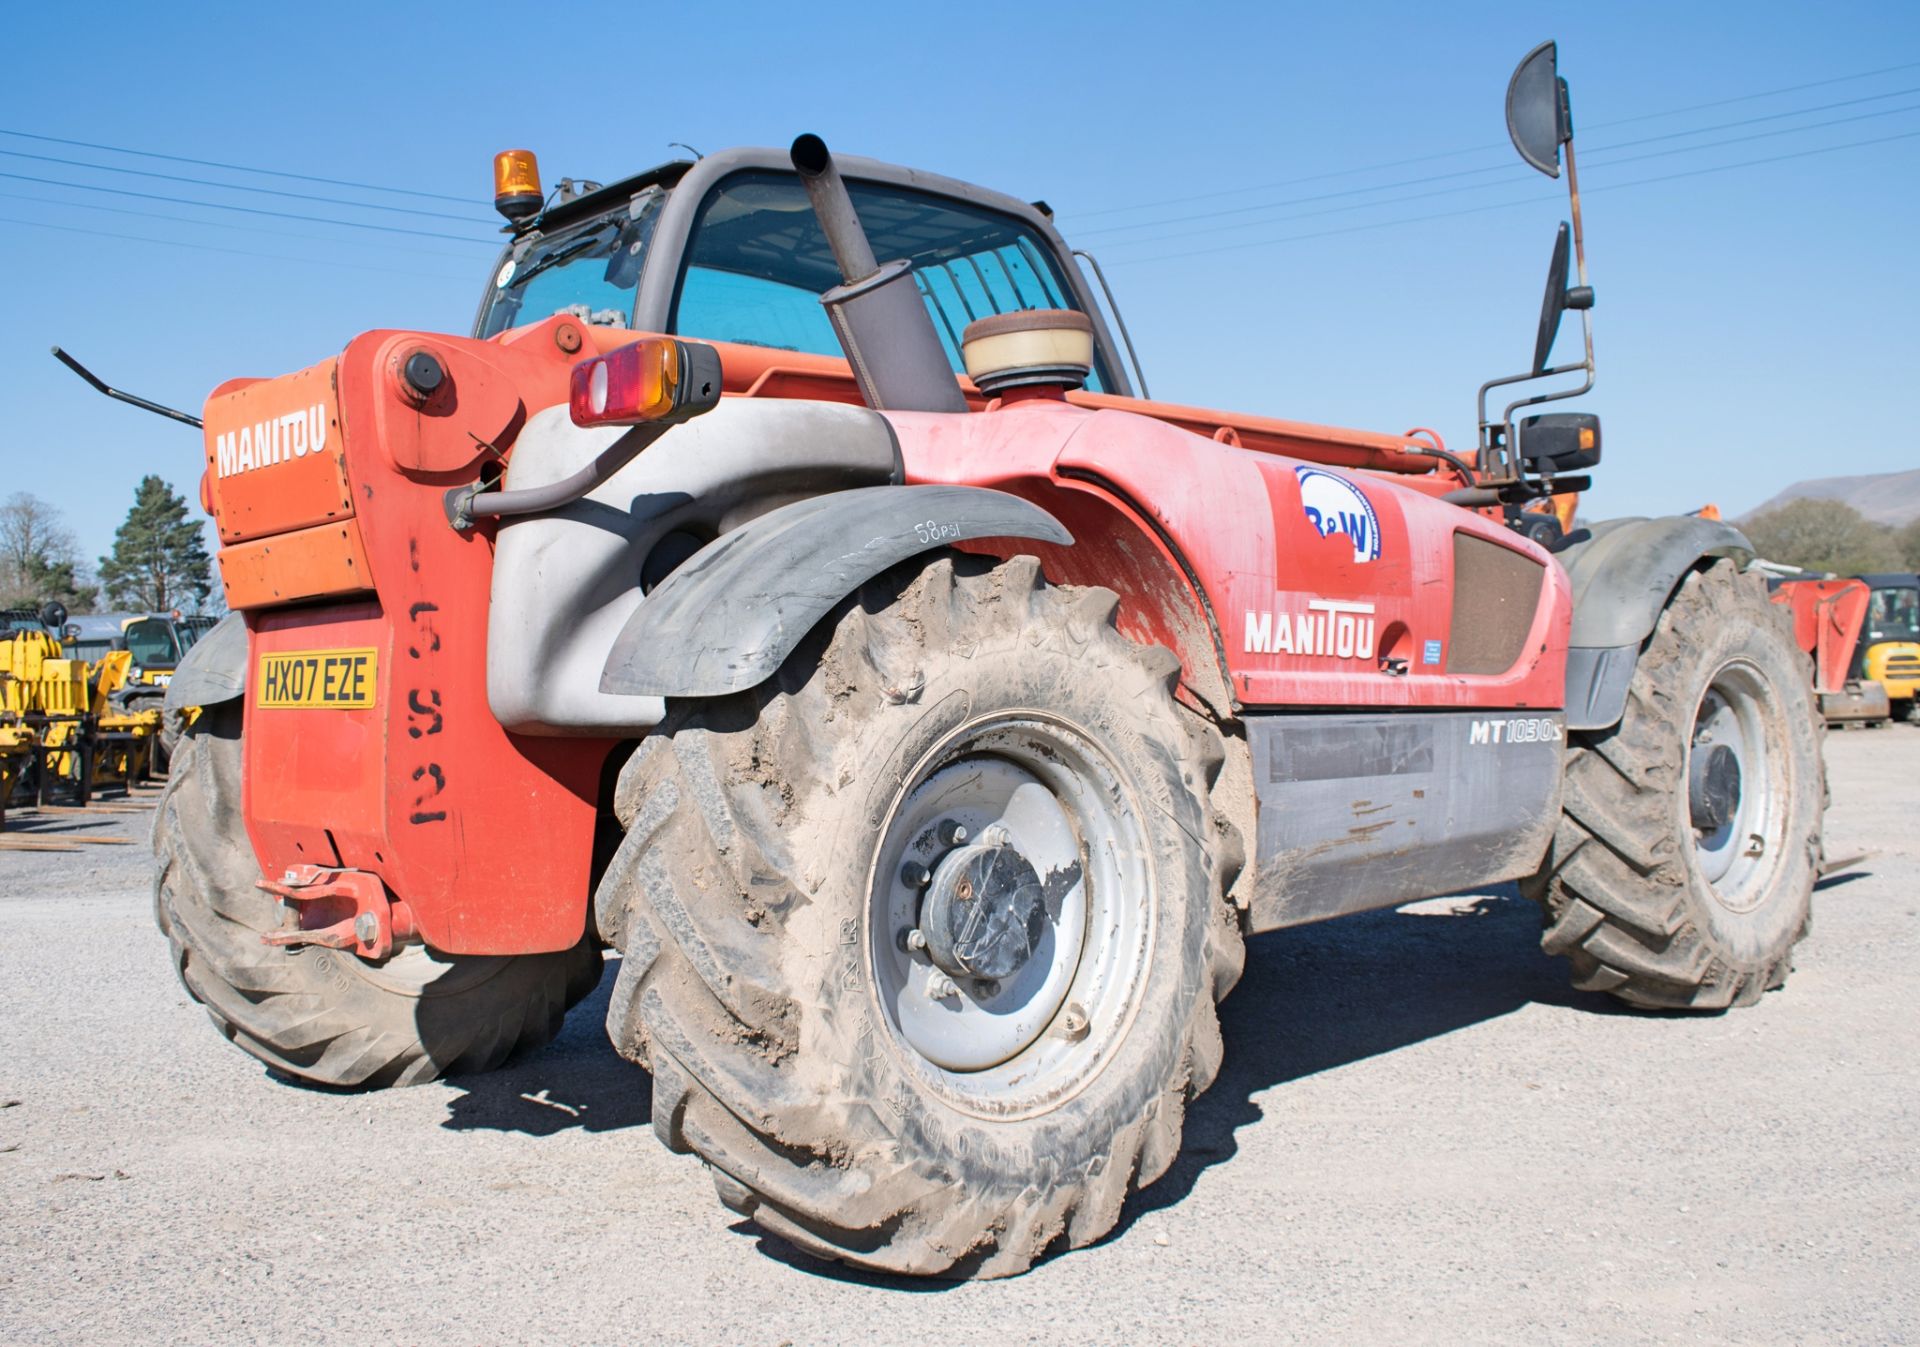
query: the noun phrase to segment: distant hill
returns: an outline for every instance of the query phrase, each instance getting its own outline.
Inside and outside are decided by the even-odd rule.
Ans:
[[[1920,469],[1901,472],[1811,479],[1793,484],[1741,518],[1748,518],[1800,498],[1836,499],[1851,505],[1869,520],[1897,526],[1920,517]]]

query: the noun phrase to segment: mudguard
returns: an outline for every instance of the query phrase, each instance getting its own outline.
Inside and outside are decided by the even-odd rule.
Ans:
[[[806,633],[861,584],[907,558],[976,538],[1024,538],[1070,546],[1073,537],[1050,513],[1018,497],[985,488],[953,485],[871,486],[810,498],[776,509],[716,539],[667,578],[635,611],[614,643],[599,685],[604,693],[669,697],[720,696],[751,688],[773,674]]]
[[[1568,730],[1599,730],[1620,721],[1639,651],[1684,576],[1704,559],[1727,557],[1743,566],[1754,558],[1751,544],[1736,528],[1723,522],[1689,516],[1611,519],[1590,527],[1590,537],[1556,554],[1571,582],[1573,611],[1567,671],[1566,708]]]
[[[240,613],[228,613],[190,648],[174,671],[166,691],[164,705],[167,711],[214,705],[240,697],[245,692],[248,660],[248,635]]]

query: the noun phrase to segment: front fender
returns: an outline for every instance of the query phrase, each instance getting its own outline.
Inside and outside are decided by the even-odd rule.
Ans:
[[[806,633],[861,584],[908,558],[972,539],[1012,537],[1069,545],[1073,537],[1050,513],[1027,501],[1000,491],[960,485],[862,487],[807,499],[777,509],[715,540],[668,577],[633,614],[615,641],[599,685],[603,693],[668,697],[719,696],[749,689],[773,674]]]
[[[1619,721],[1641,646],[1652,633],[1668,601],[1686,575],[1702,561],[1727,557],[1743,567],[1754,558],[1752,546],[1741,532],[1727,523],[1690,516],[1614,519],[1591,526],[1590,537],[1556,554],[1570,579],[1573,609],[1567,670],[1566,709],[1569,730],[1599,730]]]

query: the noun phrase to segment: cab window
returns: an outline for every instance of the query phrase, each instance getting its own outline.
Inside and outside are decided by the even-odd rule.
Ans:
[[[842,280],[801,181],[791,174],[751,172],[732,175],[708,192],[690,238],[670,329],[686,336],[822,355],[840,355],[841,349],[818,297]],[[1014,217],[936,195],[854,181],[847,185],[878,260],[907,259],[953,370],[963,369],[959,340],[968,322],[1001,312],[1079,307],[1040,235]],[[1097,367],[1086,385],[1096,392],[1111,386]]]
[[[179,652],[170,623],[159,619],[143,619],[129,624],[124,631],[125,646],[132,653],[134,665],[144,668],[171,668],[178,664]]]

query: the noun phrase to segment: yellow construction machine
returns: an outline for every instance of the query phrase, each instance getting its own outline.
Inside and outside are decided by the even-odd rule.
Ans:
[[[1860,574],[1858,578],[1871,589],[1871,602],[1854,656],[1854,676],[1884,686],[1894,721],[1912,719],[1920,692],[1920,575],[1908,573]]]
[[[28,789],[38,804],[57,794],[84,805],[96,789],[117,785],[125,789],[151,776],[161,715],[157,706],[134,709],[121,705],[116,696],[128,682],[134,656],[127,650],[111,650],[93,662],[69,656],[59,637],[67,616],[60,605],[52,602],[41,609],[13,609],[0,614],[0,810],[13,797]]]

